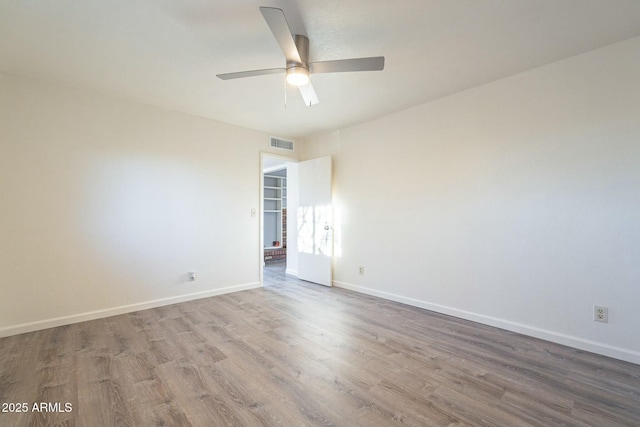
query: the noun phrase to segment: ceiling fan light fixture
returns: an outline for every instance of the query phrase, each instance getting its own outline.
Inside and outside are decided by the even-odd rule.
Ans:
[[[309,70],[301,66],[292,66],[287,69],[286,74],[286,79],[289,84],[296,86],[303,86],[309,83],[310,78],[309,77]]]

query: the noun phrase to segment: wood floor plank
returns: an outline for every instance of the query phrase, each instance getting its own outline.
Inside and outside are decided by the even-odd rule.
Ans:
[[[286,276],[280,267],[266,268],[265,287],[0,339],[0,402],[28,402],[29,412],[0,412],[0,426],[182,426],[191,427],[219,425],[265,426],[468,426],[483,425],[554,426],[640,425],[640,366],[346,290],[318,286]],[[33,411],[33,403],[55,410]],[[65,403],[71,404],[71,412],[57,410]]]

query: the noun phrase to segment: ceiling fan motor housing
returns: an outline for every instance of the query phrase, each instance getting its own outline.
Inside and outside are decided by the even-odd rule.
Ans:
[[[294,35],[294,41],[299,54],[301,60],[301,64],[304,68],[308,69],[309,55],[309,40],[306,36],[302,35]],[[286,65],[289,66],[289,64]]]

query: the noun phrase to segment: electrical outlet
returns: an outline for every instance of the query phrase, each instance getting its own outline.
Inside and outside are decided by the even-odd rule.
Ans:
[[[359,275],[364,275],[364,268],[365,267],[361,266],[359,268]]]
[[[196,279],[196,273],[194,272],[190,272],[188,273],[189,281],[195,281]]]
[[[608,307],[598,306],[594,306],[594,321],[605,323],[608,323]]]

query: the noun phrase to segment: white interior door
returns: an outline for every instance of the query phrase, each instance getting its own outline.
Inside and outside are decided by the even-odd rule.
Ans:
[[[299,206],[297,210],[297,227],[298,275],[300,279],[328,286],[332,285],[333,226],[333,213],[331,197],[332,178],[331,157],[327,156],[299,163]]]

